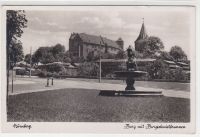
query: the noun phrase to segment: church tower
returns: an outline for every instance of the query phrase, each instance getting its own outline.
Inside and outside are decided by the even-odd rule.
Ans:
[[[143,21],[141,29],[139,35],[135,41],[135,50],[141,52],[143,51],[144,47],[145,43],[146,45],[146,39],[147,41],[148,37],[145,27],[144,23],[144,19],[143,17]]]

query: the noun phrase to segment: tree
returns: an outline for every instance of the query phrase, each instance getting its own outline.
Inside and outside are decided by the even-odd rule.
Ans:
[[[7,15],[6,13],[7,19],[6,25],[7,37],[7,46],[10,46],[10,44],[13,39],[15,40],[20,37],[21,37],[21,36],[23,32],[22,28],[28,27],[27,26],[27,20],[25,15],[25,11],[21,10],[15,10],[17,11],[11,10],[7,10]]]
[[[52,52],[53,54],[57,54],[61,52],[65,52],[65,47],[62,45],[58,43],[58,45],[57,43],[54,47],[53,45]]]
[[[21,61],[23,58],[23,50],[22,43],[16,38],[20,38],[23,32],[22,28],[28,27],[27,26],[27,20],[25,15],[25,11],[21,10],[7,10],[6,16],[7,21],[6,22],[7,43],[7,67],[9,70],[10,62],[10,58],[13,63],[14,61],[14,65],[17,61]]]
[[[64,52],[61,52],[55,55],[51,54],[54,56],[56,62],[63,62],[64,58]]]
[[[33,64],[38,64],[38,61],[36,60],[38,60],[35,55],[34,53],[32,56],[32,61],[31,61],[33,66]]]
[[[64,57],[63,62],[67,63],[71,63],[72,59],[71,61],[71,58],[67,57]]]
[[[83,64],[82,62],[78,68],[78,71],[80,76],[88,76],[86,77],[94,76],[98,76],[99,74],[99,65],[97,63],[91,62],[84,62]]]
[[[165,48],[164,47],[163,43],[159,37],[151,36],[150,36],[147,41],[147,47],[146,48],[151,51],[155,53],[156,52],[161,50]]]
[[[57,72],[57,73],[65,70],[65,67],[61,64],[55,64],[57,63],[45,66],[45,68],[47,71],[48,72]]]
[[[66,51],[64,54],[63,62],[67,63],[71,63],[72,60],[71,60],[69,51]]]
[[[11,44],[11,48],[9,48],[9,56],[10,60],[13,64],[12,67],[14,67],[15,66],[17,62],[22,61],[24,57],[22,43],[20,41],[14,42],[16,41],[12,41]]]
[[[176,45],[177,46],[173,46],[170,50],[169,54],[176,60],[174,61],[178,61],[187,60],[187,56],[183,50],[182,49],[182,48]]]
[[[43,53],[43,55],[40,61],[41,61],[41,63],[45,64],[54,62],[55,60],[55,59],[52,53],[50,52],[47,52]]]
[[[115,55],[111,53],[107,52],[105,53],[101,53],[101,59],[114,59],[115,57]],[[99,59],[99,54],[94,58]]]
[[[21,44],[19,44],[19,40],[17,43],[17,38],[21,37],[21,36],[23,32],[22,28],[23,28],[27,27],[27,18],[26,20],[25,12],[22,10],[7,10],[6,15],[6,36],[7,56],[7,103],[8,101],[8,96],[9,82],[9,78],[10,60],[10,55],[15,52],[12,51],[15,49],[19,49],[14,47],[14,46],[18,45],[18,47],[21,47]],[[15,63],[18,60],[20,60],[20,56],[18,59],[14,59],[14,55],[12,59],[12,61],[16,60]],[[12,49],[11,46],[11,42],[12,44]],[[19,53],[14,53],[17,54]]]
[[[133,51],[134,54],[136,58],[143,58],[145,56],[143,54],[138,52],[139,51],[134,50],[136,51]]]
[[[46,64],[46,63],[50,63],[55,61],[55,58],[52,53],[52,47],[41,47],[37,49],[33,55],[35,59],[34,58],[34,62],[38,63],[39,62]]]
[[[116,59],[126,59],[127,57],[126,52],[124,50],[120,50],[120,52],[119,50],[115,56]]]
[[[162,59],[159,59],[157,60],[152,63],[147,65],[147,69],[148,73],[152,79],[162,79],[162,78],[165,73],[167,69],[168,71],[168,66],[164,63]]]
[[[146,45],[144,49],[143,56],[146,57],[155,58],[155,53],[159,52],[164,49],[164,47],[163,43],[159,37],[151,36],[147,39]]]
[[[54,61],[59,62],[63,62],[65,55],[65,48],[64,46],[60,44],[56,44],[55,46],[47,47],[39,47],[33,55],[34,57],[34,62],[36,63],[40,62],[45,63],[56,62]]]
[[[43,54],[46,54],[48,51],[48,47],[39,47],[35,52],[33,55],[35,57],[35,61],[36,63],[41,62],[42,58],[43,58]]]
[[[138,47],[137,46],[137,51],[143,54],[143,57],[146,57],[144,58],[148,57],[153,58],[155,57],[155,53],[158,52],[159,52],[164,49],[164,45],[160,38],[155,36],[151,36],[146,39],[141,41],[140,42],[140,43]]]
[[[64,46],[60,44],[56,44],[56,45],[52,47],[50,51],[53,55],[55,59],[55,61],[58,61],[63,62],[63,60],[65,52],[65,47]]]
[[[89,62],[93,61],[97,59],[95,56],[93,51],[92,51],[88,53],[87,58],[88,63]]]
[[[71,57],[71,63],[81,63],[85,61],[85,59],[81,57]]]
[[[31,55],[30,54],[26,54],[24,60],[27,64],[30,64]],[[31,62],[32,62],[32,61],[31,60]]]
[[[168,60],[173,61],[175,59],[168,53],[170,52],[163,51],[161,52],[160,53],[160,54],[157,58],[165,60]]]

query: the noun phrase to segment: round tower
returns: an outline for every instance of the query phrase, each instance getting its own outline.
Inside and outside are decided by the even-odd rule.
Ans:
[[[116,42],[119,46],[122,50],[124,46],[124,40],[123,42],[122,38],[119,38]]]

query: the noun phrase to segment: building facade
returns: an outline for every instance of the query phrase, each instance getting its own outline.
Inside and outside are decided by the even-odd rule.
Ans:
[[[112,54],[116,54],[119,52],[117,51],[123,50],[124,45],[124,41],[120,38],[116,41],[115,41],[108,39],[105,37],[98,36],[86,34],[84,33],[72,33],[69,39],[69,50],[70,54],[74,57],[83,57],[85,60],[87,57],[87,56],[90,52],[99,53],[104,53],[108,52]]]

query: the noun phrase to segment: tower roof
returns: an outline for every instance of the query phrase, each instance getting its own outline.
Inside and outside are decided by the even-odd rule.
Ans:
[[[119,37],[117,41],[123,41],[121,37]]]
[[[145,27],[144,23],[143,21],[142,25],[139,36],[138,37],[136,40],[136,41],[141,40],[148,38],[148,37]]]

